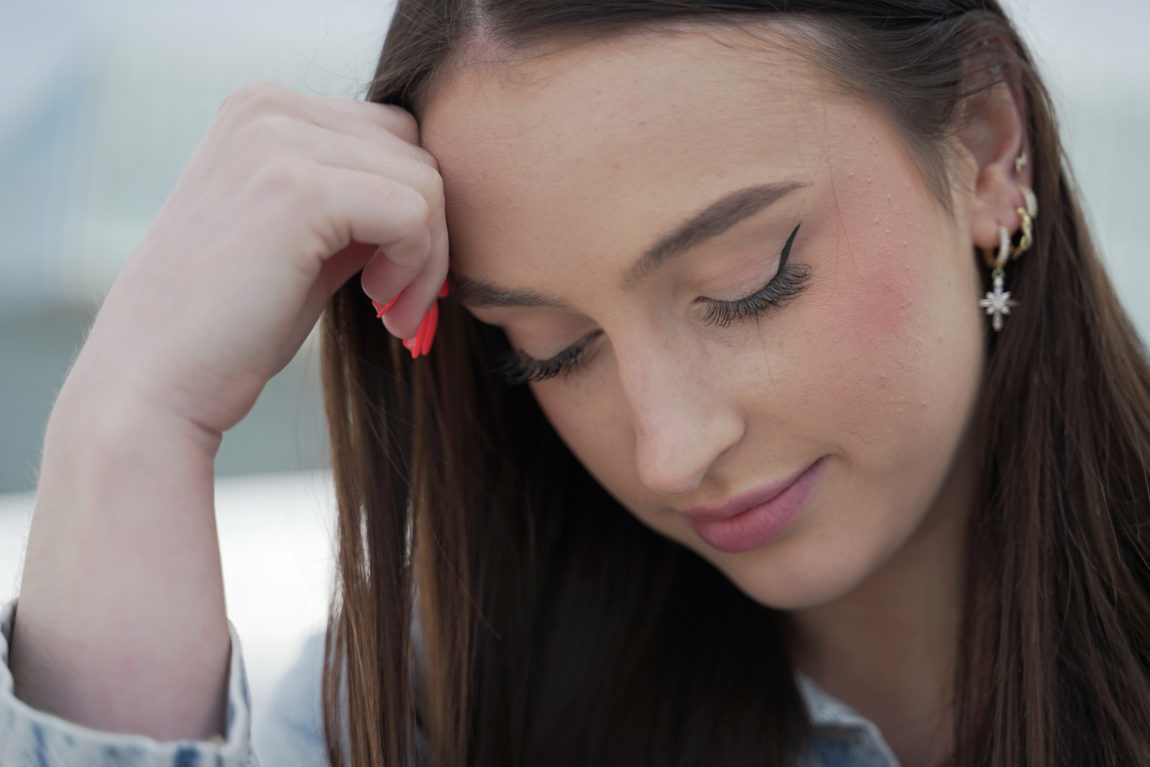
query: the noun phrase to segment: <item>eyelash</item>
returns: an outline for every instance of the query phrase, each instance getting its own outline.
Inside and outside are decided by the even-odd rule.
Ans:
[[[705,323],[721,327],[728,327],[732,321],[758,317],[771,308],[777,308],[803,291],[808,283],[809,271],[805,266],[791,265],[788,261],[792,245],[801,224],[792,231],[785,244],[780,256],[779,267],[774,277],[764,286],[750,295],[733,301],[705,300],[709,307],[703,318]]]
[[[584,353],[586,348],[602,331],[598,331],[585,337],[547,360],[539,360],[529,356],[519,350],[508,353],[496,372],[505,383],[512,385],[541,381],[561,375],[567,375],[587,359]]]
[[[801,223],[790,234],[780,255],[779,267],[774,277],[764,286],[748,296],[732,301],[704,299],[709,307],[702,319],[705,324],[727,328],[733,321],[758,317],[770,309],[779,307],[802,292],[808,285],[809,270],[806,266],[788,264],[791,248]],[[520,351],[509,352],[495,372],[507,383],[512,385],[541,381],[570,373],[587,360],[584,350],[602,331],[589,335],[547,360],[538,360]]]

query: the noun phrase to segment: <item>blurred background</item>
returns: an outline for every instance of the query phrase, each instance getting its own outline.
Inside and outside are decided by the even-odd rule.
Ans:
[[[394,3],[339,0],[103,0],[42,0],[33,4],[0,0],[0,377],[0,602],[16,595],[43,433],[55,397],[100,302],[160,208],[226,94],[249,81],[272,80],[304,93],[360,99],[369,82]],[[289,366],[269,384],[252,413],[225,437],[218,459],[217,510],[230,617],[241,636],[257,707],[307,635],[322,627],[330,588],[333,506],[318,376],[318,351],[312,337]],[[1053,91],[1068,150],[1099,245],[1122,298],[1144,337],[1150,338],[1149,192],[1150,80],[1150,4],[1144,0],[1007,0]]]

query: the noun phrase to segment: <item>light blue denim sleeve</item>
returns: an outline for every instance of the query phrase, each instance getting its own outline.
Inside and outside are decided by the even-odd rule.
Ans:
[[[270,702],[257,705],[252,724],[252,742],[263,763],[269,767],[329,767],[323,732],[322,699],[322,683],[324,636],[322,631],[308,637],[292,668],[276,683]],[[346,732],[344,742],[345,765],[349,763]]]
[[[257,703],[253,721],[252,739],[255,750],[266,767],[330,767],[323,734],[322,685],[325,633],[322,629],[306,640],[294,664],[277,684],[267,706]],[[414,751],[408,758],[408,767],[423,767],[429,763],[426,733],[416,724]],[[348,732],[342,732],[342,752],[345,765],[350,764]],[[422,651],[422,635],[417,624],[413,629],[417,657]],[[346,680],[341,685],[341,715],[346,722]],[[417,685],[422,678],[421,673],[417,678]]]
[[[226,737],[205,741],[160,742],[145,736],[112,733],[86,728],[30,707],[15,697],[13,679],[9,665],[9,649],[17,603],[14,599],[0,608],[0,765],[6,767],[260,767],[250,747],[250,704],[240,644],[233,624],[228,624],[231,640],[226,727]]]

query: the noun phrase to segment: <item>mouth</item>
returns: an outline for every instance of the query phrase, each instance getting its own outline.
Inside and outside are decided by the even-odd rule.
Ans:
[[[698,536],[714,548],[731,553],[740,553],[760,547],[782,535],[798,517],[810,496],[816,488],[826,462],[826,455],[790,476],[714,505],[692,507],[681,512]]]

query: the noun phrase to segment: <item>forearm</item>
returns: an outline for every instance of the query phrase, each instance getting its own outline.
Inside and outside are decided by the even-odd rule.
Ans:
[[[10,659],[17,696],[28,704],[78,724],[111,731],[137,733],[163,740],[208,738],[223,733],[229,642],[213,502],[213,469],[219,438],[117,396],[95,396],[72,381],[60,395],[46,434],[39,487],[30,531]]]

